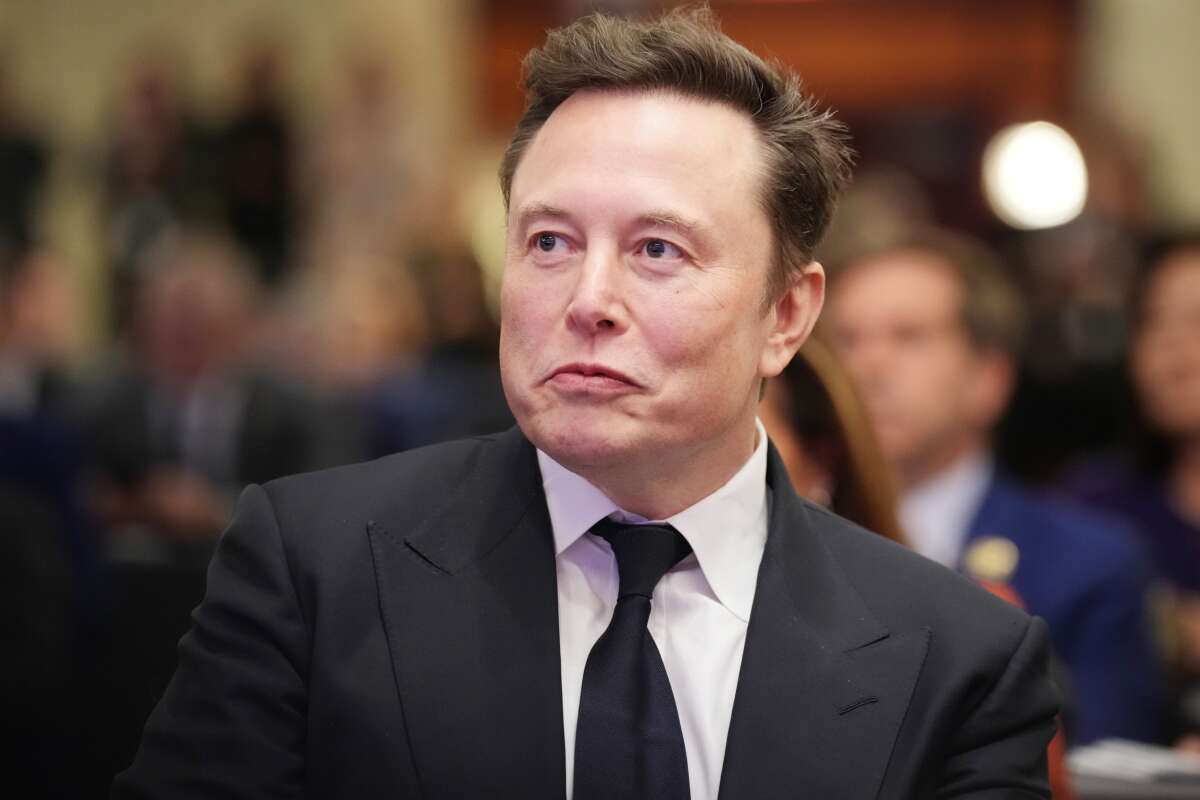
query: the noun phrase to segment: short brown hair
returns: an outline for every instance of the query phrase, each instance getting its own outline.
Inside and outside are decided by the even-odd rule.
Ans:
[[[835,266],[831,276],[834,283],[844,273],[857,265],[895,253],[916,253],[930,256],[949,271],[962,287],[961,320],[971,344],[977,349],[997,351],[1014,358],[1019,356],[1024,339],[1028,315],[1025,302],[1004,261],[983,243],[969,236],[934,226],[917,226],[887,242],[857,253],[840,267]]]
[[[634,21],[596,13],[549,32],[544,45],[529,52],[523,63],[526,108],[501,163],[500,180],[506,208],[509,202],[513,176],[525,150],[554,110],[575,92],[592,89],[664,91],[722,103],[748,114],[758,129],[768,155],[763,204],[775,236],[776,255],[768,286],[772,299],[786,287],[788,273],[806,267],[831,218],[840,190],[848,183],[852,158],[844,126],[803,91],[796,74],[777,62],[768,63],[722,33],[710,9],[704,6],[674,10],[652,21]]]

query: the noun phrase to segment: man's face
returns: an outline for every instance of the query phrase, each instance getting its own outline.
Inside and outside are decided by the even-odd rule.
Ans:
[[[984,433],[999,413],[1007,393],[1004,370],[997,370],[994,357],[986,356],[973,348],[961,319],[963,288],[951,269],[927,253],[896,251],[853,265],[835,282],[830,299],[830,321],[833,344],[859,384],[885,454],[905,478],[939,469],[961,453],[970,437]]]
[[[768,273],[773,251],[772,231],[759,203],[763,160],[757,133],[748,117],[727,107],[662,92],[578,92],[554,112],[526,150],[512,183],[502,303],[501,368],[506,395],[520,426],[533,443],[572,470],[584,472],[656,458],[663,466],[721,451],[750,451],[759,378],[779,371],[787,361],[774,330],[778,309],[763,310]],[[810,305],[814,314],[820,303],[819,286]]]

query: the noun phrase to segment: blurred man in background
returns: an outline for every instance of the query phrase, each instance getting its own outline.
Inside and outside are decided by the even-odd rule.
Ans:
[[[1075,702],[1066,727],[1073,745],[1113,736],[1152,740],[1159,736],[1159,673],[1147,603],[1152,573],[1147,560],[1123,529],[1081,510],[1034,496],[996,472],[989,436],[1011,393],[1022,330],[1021,302],[1002,265],[982,246],[943,231],[924,231],[847,263],[832,282],[830,320],[832,340],[859,381],[886,456],[893,465],[902,488],[901,523],[912,546],[927,557],[985,580],[1009,584],[1032,612],[1047,619],[1055,647],[1066,668],[1066,689]]]
[[[163,244],[159,260],[136,295],[133,317],[131,359],[106,371],[89,393],[89,406],[83,414],[98,476],[96,495],[101,515],[118,536],[127,534],[158,551],[151,543],[170,544],[168,559],[205,564],[238,490],[247,482],[265,480],[312,466],[313,426],[305,396],[249,359],[257,284],[235,249],[219,237],[188,234]]]
[[[23,418],[43,416],[62,422],[73,395],[73,388],[68,366],[72,348],[77,343],[80,312],[76,295],[70,288],[67,266],[51,251],[30,246],[0,256],[0,415]]]

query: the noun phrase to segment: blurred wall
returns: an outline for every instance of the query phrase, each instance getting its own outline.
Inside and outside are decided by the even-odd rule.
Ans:
[[[473,132],[473,88],[468,81],[473,4],[466,0],[206,0],[0,0],[0,45],[7,49],[9,65],[18,95],[31,118],[51,136],[57,152],[42,233],[64,254],[77,273],[79,290],[92,302],[98,295],[103,267],[97,186],[105,136],[111,124],[113,106],[132,69],[147,53],[166,53],[177,68],[184,89],[205,117],[217,117],[228,108],[245,46],[262,33],[277,40],[287,52],[284,80],[301,124],[314,122],[330,105],[340,89],[347,57],[356,52],[382,53],[391,64],[412,110],[415,140],[449,154]],[[103,329],[98,302],[88,303],[93,312],[85,324],[94,334]]]
[[[1196,56],[1197,39],[1200,35],[1200,3],[1193,0],[1090,0],[1082,31],[1083,95],[1133,132],[1147,146],[1146,161],[1153,189],[1154,217],[1169,227],[1200,229],[1200,104],[1197,100],[1197,83],[1200,79],[1200,62]]]

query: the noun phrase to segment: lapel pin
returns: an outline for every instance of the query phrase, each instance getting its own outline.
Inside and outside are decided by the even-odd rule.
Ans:
[[[989,536],[978,539],[968,549],[963,560],[966,571],[977,580],[1001,583],[1008,583],[1015,572],[1020,556],[1018,547],[1008,538],[996,536]]]

